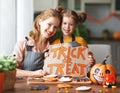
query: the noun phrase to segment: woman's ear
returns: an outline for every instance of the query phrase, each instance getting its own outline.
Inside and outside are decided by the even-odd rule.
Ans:
[[[39,23],[40,26],[42,21],[42,20],[40,18]]]

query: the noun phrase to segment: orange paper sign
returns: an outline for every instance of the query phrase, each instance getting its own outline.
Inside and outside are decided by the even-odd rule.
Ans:
[[[60,44],[52,45],[50,46],[49,57],[46,58],[44,63],[44,67],[43,68],[51,74],[55,74],[68,75],[77,73],[78,74],[82,75],[86,75],[87,70],[88,58],[88,48],[81,46],[77,47],[73,47],[70,45],[66,43],[62,44]]]

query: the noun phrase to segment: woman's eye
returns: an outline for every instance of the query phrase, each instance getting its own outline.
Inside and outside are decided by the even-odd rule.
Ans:
[[[54,26],[55,29],[58,29],[56,28],[58,27]]]
[[[48,23],[49,26],[53,25],[49,23]]]

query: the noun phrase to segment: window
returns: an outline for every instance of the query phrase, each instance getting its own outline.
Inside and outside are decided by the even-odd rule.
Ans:
[[[66,0],[59,0],[58,5],[64,8],[65,9],[67,9],[68,6],[67,5],[68,1]]]
[[[74,3],[74,9],[77,10],[81,10],[81,0],[75,0]]]
[[[112,0],[111,5],[112,3],[112,12],[116,12],[120,14],[120,7],[119,3],[120,5],[120,0]]]

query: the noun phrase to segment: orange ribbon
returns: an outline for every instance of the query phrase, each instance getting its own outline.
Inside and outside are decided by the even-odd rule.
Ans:
[[[101,19],[97,19],[87,13],[87,18],[91,21],[98,23],[100,23],[108,21],[112,16],[113,18],[113,16],[120,20],[120,14],[119,16],[116,12],[112,12],[114,13],[111,13],[107,16],[106,17]]]

